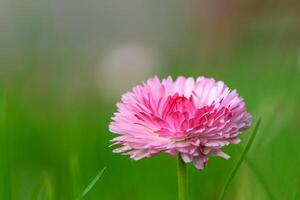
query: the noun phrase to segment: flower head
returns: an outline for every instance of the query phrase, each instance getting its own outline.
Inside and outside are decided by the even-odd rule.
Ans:
[[[150,157],[161,152],[165,152],[174,155],[180,154],[185,163],[193,162],[197,169],[202,170],[207,163],[209,155],[219,156],[227,159],[230,157],[219,149],[226,145],[239,143],[239,134],[251,126],[252,121],[251,116],[247,111],[243,99],[239,96],[235,90],[231,91],[222,81],[216,81],[210,78],[200,77],[195,80],[192,78],[179,77],[174,81],[169,77],[161,81],[156,77],[150,79],[145,83],[134,87],[132,91],[125,93],[122,97],[121,102],[117,103],[118,110],[115,114],[110,125],[110,131],[120,135],[112,139],[113,145],[122,145],[113,151],[116,153],[122,153],[136,160],[146,157]]]

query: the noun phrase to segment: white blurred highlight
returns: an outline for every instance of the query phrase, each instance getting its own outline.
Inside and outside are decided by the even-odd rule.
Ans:
[[[119,45],[109,49],[103,54],[97,67],[97,80],[99,87],[100,91],[103,96],[112,97],[119,96],[126,91],[131,89],[131,87],[141,82],[149,77],[159,73],[159,60],[158,51],[156,48],[148,46],[144,44],[134,43],[126,43],[128,44]]]

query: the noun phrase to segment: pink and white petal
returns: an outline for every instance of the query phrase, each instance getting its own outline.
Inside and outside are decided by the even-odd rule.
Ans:
[[[182,160],[186,163],[189,163],[193,161],[193,157],[188,154],[182,153],[181,152],[181,156]]]

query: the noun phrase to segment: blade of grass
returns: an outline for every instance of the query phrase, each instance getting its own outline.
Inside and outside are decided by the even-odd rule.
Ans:
[[[226,192],[230,184],[238,170],[240,166],[244,160],[252,144],[257,133],[261,122],[261,118],[260,117],[252,133],[244,150],[240,158],[231,172],[228,178],[220,195],[219,200],[223,200]]]
[[[295,200],[299,199],[300,195],[299,194],[300,184],[300,180],[296,180],[295,183],[296,187],[293,193],[292,194],[292,198],[290,199]]]
[[[75,200],[76,196],[80,193],[80,179],[79,168],[79,164],[78,157],[74,154],[72,154],[69,159],[70,167],[71,176],[72,180],[73,192],[73,196]]]
[[[11,163],[9,154],[10,154],[9,148],[10,138],[8,133],[7,132],[6,122],[7,120],[7,94],[5,90],[0,88],[0,155],[2,159],[0,161],[0,175],[2,178],[0,182],[0,199],[7,199],[7,200],[11,199],[11,187],[10,172],[11,174],[10,167],[10,163]]]
[[[50,200],[54,200],[55,198],[55,194],[53,182],[50,173],[46,172],[45,172],[43,176],[42,182],[38,185],[38,187],[34,190],[32,195],[32,199],[40,200],[45,199]]]
[[[55,198],[54,187],[50,174],[47,174],[46,172],[45,179],[45,189],[46,199],[50,200],[54,200]]]
[[[79,200],[83,199],[86,195],[94,186],[102,176],[107,167],[104,167],[96,176],[88,185],[77,199],[78,200]]]
[[[270,190],[269,186],[265,180],[263,174],[260,173],[259,169],[257,169],[257,168],[253,162],[246,156],[245,159],[246,164],[247,164],[254,174],[259,182],[260,182],[261,186],[263,187],[265,191],[268,196],[268,198],[273,200],[276,199],[272,192],[271,193],[271,188]],[[240,148],[238,148],[241,153],[242,151],[242,149]]]

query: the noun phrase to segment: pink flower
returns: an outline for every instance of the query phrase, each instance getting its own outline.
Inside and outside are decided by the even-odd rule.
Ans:
[[[115,153],[122,153],[136,160],[146,157],[150,157],[161,152],[165,152],[174,155],[180,154],[185,163],[193,162],[197,169],[202,170],[207,163],[209,155],[220,156],[228,160],[229,156],[220,150],[223,146],[231,144],[236,144],[240,142],[238,137],[241,132],[249,128],[252,122],[251,116],[247,111],[243,99],[237,95],[236,90],[230,91],[228,87],[221,81],[215,81],[214,79],[199,77],[196,81],[192,78],[179,77],[174,81],[169,77],[161,81],[156,77],[150,79],[145,83],[134,87],[132,91],[125,93],[122,97],[121,102],[117,103],[118,110],[115,114],[110,125],[110,131],[120,135],[112,140],[113,145],[121,144],[121,147],[114,150]]]

